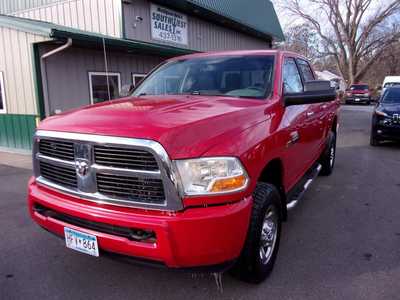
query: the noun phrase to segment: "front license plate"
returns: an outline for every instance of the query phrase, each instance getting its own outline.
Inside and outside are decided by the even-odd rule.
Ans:
[[[98,245],[97,241],[97,237],[93,235],[84,233],[65,227],[64,226],[65,239],[66,243],[66,247],[83,253],[98,257],[99,255]]]
[[[358,101],[356,102],[360,101],[360,98],[356,98],[355,101]]]

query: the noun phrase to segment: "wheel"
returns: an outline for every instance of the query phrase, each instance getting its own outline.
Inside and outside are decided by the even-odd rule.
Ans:
[[[273,185],[265,183],[258,183],[253,194],[253,206],[250,223],[245,243],[240,257],[231,272],[244,281],[252,283],[259,283],[266,279],[272,271],[278,252],[281,232],[282,212],[279,192]]]
[[[325,151],[320,159],[320,161],[322,168],[320,172],[320,175],[324,176],[328,176],[332,174],[334,168],[336,157],[336,133],[332,131],[331,132],[329,136],[329,141]]]
[[[380,145],[380,141],[379,139],[374,132],[374,129],[372,129],[370,137],[370,145],[375,147]]]
[[[367,103],[365,103],[369,106],[371,103],[371,101],[367,101]]]

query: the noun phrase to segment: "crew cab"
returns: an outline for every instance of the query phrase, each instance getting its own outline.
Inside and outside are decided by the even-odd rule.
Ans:
[[[345,100],[346,104],[365,104],[369,105],[371,102],[371,93],[368,85],[366,84],[360,83],[358,84],[354,84],[352,85],[346,90],[345,95]]]
[[[372,125],[370,139],[370,144],[373,146],[378,146],[382,141],[387,140],[391,140],[400,141],[400,87],[395,86],[393,87],[387,87],[385,91],[381,97],[374,111],[372,119]]]
[[[331,175],[335,162],[339,102],[329,81],[317,81],[310,62],[294,52],[272,51],[242,51],[194,54],[168,60],[150,73],[128,97],[78,109],[48,118],[39,125],[35,134],[33,153],[34,176],[30,179],[28,196],[29,208],[33,220],[45,229],[65,239],[66,247],[95,256],[111,253],[173,268],[221,271],[230,269],[242,279],[251,282],[261,282],[271,273],[278,253],[282,222],[288,219],[288,211],[296,206],[304,193],[318,174]]]

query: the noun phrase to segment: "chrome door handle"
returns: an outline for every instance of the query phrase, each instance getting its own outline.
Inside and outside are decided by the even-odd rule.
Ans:
[[[314,115],[314,112],[307,112],[307,117],[310,117]]]
[[[296,144],[300,139],[300,135],[298,131],[294,131],[290,133],[290,138],[288,142],[287,143],[287,147],[291,147],[289,146]]]
[[[329,106],[325,104],[323,106],[322,104],[322,109],[325,109]]]

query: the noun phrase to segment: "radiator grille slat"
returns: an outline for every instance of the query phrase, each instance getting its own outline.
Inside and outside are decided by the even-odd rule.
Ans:
[[[100,165],[111,167],[120,168],[140,170],[149,171],[157,171],[159,168],[156,160],[153,155],[147,151],[134,149],[122,148],[106,146],[95,146],[94,149],[95,162]]]
[[[164,191],[162,181],[158,179],[146,179],[134,177],[115,175],[97,174],[96,178],[98,190],[102,194],[114,197],[123,197],[133,201],[140,202],[156,203],[161,204],[165,201]]]
[[[53,182],[64,186],[68,186],[73,188],[77,188],[77,179],[75,170],[69,168],[58,166],[53,165],[45,162],[40,162],[40,165],[39,163],[40,168],[41,176],[48,180]]]
[[[71,142],[67,142],[52,140],[48,140],[42,139],[39,143],[39,152],[43,155],[55,158],[62,159],[70,161],[74,161],[74,144]]]

